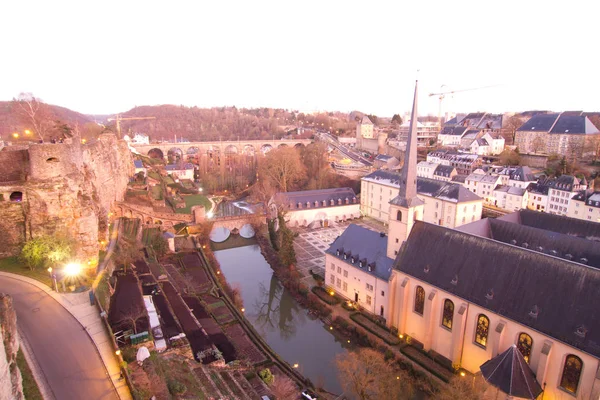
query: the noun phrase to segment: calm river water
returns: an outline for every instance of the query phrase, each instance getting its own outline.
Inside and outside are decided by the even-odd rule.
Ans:
[[[291,365],[299,364],[299,370],[315,384],[322,382],[326,390],[338,394],[342,393],[334,363],[335,356],[345,351],[342,345],[326,328],[320,320],[312,319],[275,277],[271,268],[261,253],[258,244],[231,249],[216,251],[215,255],[227,280],[232,286],[239,285],[244,303],[246,317],[253,325],[257,332],[263,336],[272,349]]]

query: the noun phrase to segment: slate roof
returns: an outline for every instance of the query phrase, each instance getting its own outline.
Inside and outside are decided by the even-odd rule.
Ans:
[[[586,191],[581,191],[575,195],[572,199],[579,201],[584,201],[586,205],[593,207],[600,207],[600,192],[591,190],[584,190]]]
[[[548,180],[546,181],[546,185],[550,188],[557,190],[572,192],[574,190],[574,186],[580,183],[579,179],[573,176],[569,175],[562,175],[556,179]]]
[[[338,188],[289,192],[280,192],[274,195],[273,199],[277,204],[290,207],[290,204],[294,206],[292,209],[321,208],[341,206],[347,205],[345,200],[348,199],[349,204],[357,204],[356,196],[353,189],[347,187],[345,188]],[[306,207],[306,202],[310,202],[310,207]],[[302,203],[302,207],[298,207],[298,203]],[[324,201],[326,205],[322,205]],[[315,201],[318,204],[315,206]]]
[[[536,180],[535,176],[531,170],[528,166],[522,166],[510,171],[509,172],[509,179],[517,181],[527,182],[534,181]]]
[[[346,229],[330,246],[326,253],[346,262],[350,266],[357,268],[382,280],[388,281],[390,277],[394,260],[387,257],[387,236],[360,226],[351,223]],[[360,267],[360,260],[363,260],[363,268]],[[355,259],[355,263],[350,262],[353,256]],[[344,260],[344,253],[348,255]],[[372,268],[369,272],[369,264]],[[339,255],[336,253],[340,250]]]
[[[537,182],[535,183],[533,182],[528,185],[527,190],[528,190],[532,193],[534,193],[544,195],[548,195],[548,193],[549,187],[542,182]]]
[[[364,115],[361,121],[361,125],[374,125],[373,123],[367,115]]]
[[[597,242],[578,237],[566,235],[562,233],[509,222],[503,220],[493,219],[489,219],[490,234],[489,238],[508,244],[514,245],[552,256],[561,258],[584,265],[588,265],[600,269],[600,247]],[[583,263],[582,259],[588,260]]]
[[[451,182],[446,182],[427,178],[417,177],[417,194],[437,198],[444,200],[455,202],[467,202],[481,200],[481,198],[459,184]],[[399,174],[393,172],[381,170],[377,170],[368,175],[364,176],[361,180],[383,184],[397,188],[399,188]],[[395,204],[393,199],[390,203]]]
[[[536,399],[543,391],[528,363],[524,360],[523,356],[513,343],[507,350],[484,363],[480,368],[482,375],[488,383],[498,388],[505,393],[510,396],[519,398]]]
[[[489,146],[489,144],[486,139],[482,139],[484,138],[480,139],[476,139],[477,144],[480,146]]]
[[[461,136],[468,130],[468,127],[458,126],[447,126],[445,127],[444,127],[440,133],[440,134],[444,135]]]
[[[386,162],[394,158],[393,156],[381,154],[378,154],[375,158],[375,160],[383,161]]]
[[[503,116],[502,114],[485,114],[485,115],[478,124],[477,127],[481,129],[498,129],[502,128],[502,124]]]
[[[600,310],[597,306],[599,300],[600,270],[486,238],[476,236],[439,226],[416,221],[394,264],[394,268],[498,314],[594,355],[600,358]]]
[[[474,181],[489,184],[497,183],[499,180],[498,176],[484,174],[476,173],[472,173],[466,177],[466,180]]]
[[[549,132],[559,115],[560,114],[555,113],[550,114],[539,114],[535,115],[527,121],[527,122],[517,129],[517,131],[544,131]]]
[[[586,116],[578,115],[566,115],[562,114],[554,125],[552,129],[549,133],[552,134],[589,134],[598,133],[598,131],[588,118]]]
[[[440,163],[434,171],[432,175],[446,177],[450,177],[451,173],[456,169],[454,167],[441,164]]]
[[[600,242],[600,224],[595,222],[567,217],[546,213],[542,213],[531,210],[523,209],[518,211],[517,215],[518,219],[518,223],[522,225],[564,234],[564,235],[577,237],[598,242]],[[509,217],[505,216],[498,219],[502,220]]]

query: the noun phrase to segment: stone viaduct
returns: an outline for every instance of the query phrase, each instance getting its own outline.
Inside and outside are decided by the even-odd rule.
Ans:
[[[155,149],[160,150],[164,158],[170,153],[180,153],[181,156],[188,155],[217,153],[225,155],[245,154],[252,156],[258,151],[265,153],[275,148],[290,146],[291,147],[299,147],[308,145],[313,141],[309,139],[283,139],[281,140],[249,140],[227,141],[201,142],[172,143],[142,144],[131,144],[129,145],[142,155],[148,155],[151,150]]]

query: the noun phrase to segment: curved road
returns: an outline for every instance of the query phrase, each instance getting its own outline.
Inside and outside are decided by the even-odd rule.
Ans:
[[[50,296],[35,286],[16,279],[0,276],[0,292],[12,295],[17,317],[17,323],[46,379],[54,397],[59,400],[82,399],[119,399],[93,342],[81,325],[66,309]]]

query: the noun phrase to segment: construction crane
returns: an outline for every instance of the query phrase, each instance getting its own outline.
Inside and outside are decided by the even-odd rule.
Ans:
[[[110,118],[106,121],[116,121],[116,126],[119,137],[121,137],[121,128],[120,123],[121,121],[130,120],[142,120],[151,119],[155,119],[157,118],[152,116],[150,117],[121,117],[120,114],[117,114],[116,118]]]
[[[430,92],[429,97],[434,96],[439,96],[438,120],[438,123],[441,130],[441,118],[442,102],[446,95],[450,95],[456,93],[478,90],[488,88],[500,86],[501,85],[488,85],[490,86],[485,86],[473,88],[464,89],[448,91],[437,93],[431,93]],[[446,86],[447,85],[441,85],[440,89]]]

